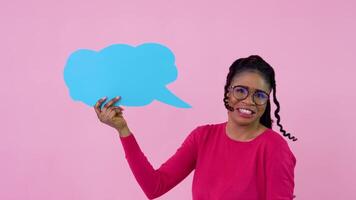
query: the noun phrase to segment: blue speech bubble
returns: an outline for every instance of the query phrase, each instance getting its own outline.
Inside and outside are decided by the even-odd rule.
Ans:
[[[191,106],[179,98],[166,88],[166,85],[177,79],[177,69],[175,65],[175,57],[171,50],[161,44],[155,43],[145,43],[136,47],[125,44],[115,44],[107,47],[98,52],[86,49],[81,49],[74,52],[68,58],[64,71],[64,79],[69,91],[71,98],[76,101],[80,101],[90,106],[94,106],[99,99],[106,96],[110,99],[119,96],[123,97],[114,105],[135,106],[142,106],[150,104],[154,99],[170,105],[181,108],[191,108]]]

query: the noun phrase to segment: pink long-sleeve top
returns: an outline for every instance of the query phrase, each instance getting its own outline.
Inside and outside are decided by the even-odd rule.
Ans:
[[[294,191],[294,170],[296,163],[296,159],[289,147],[285,139],[279,134],[271,129],[266,130],[251,141],[244,142],[231,139],[226,133],[226,122],[223,123],[200,126],[193,130],[186,138],[182,144],[172,156],[157,169],[154,169],[140,148],[133,134],[126,137],[120,137],[125,152],[125,156],[134,175],[137,181],[148,198],[153,199],[163,195],[179,183],[194,170],[194,174],[192,186],[192,196],[194,200],[292,200]]]

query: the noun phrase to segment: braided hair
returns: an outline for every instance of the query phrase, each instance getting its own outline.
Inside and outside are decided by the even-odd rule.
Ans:
[[[228,94],[228,89],[235,75],[245,71],[255,72],[259,73],[265,80],[269,85],[273,92],[273,100],[276,106],[276,110],[275,110],[274,114],[277,120],[277,125],[279,126],[280,130],[283,134],[283,136],[287,137],[291,140],[295,141],[298,139],[285,131],[280,123],[280,117],[279,113],[280,109],[280,105],[276,97],[276,90],[275,73],[273,68],[265,61],[261,57],[257,55],[252,55],[246,58],[242,58],[238,59],[230,66],[228,75],[227,76],[226,83],[224,89],[224,97],[223,101],[225,106],[227,110],[233,111],[233,109],[228,103],[228,99],[227,92]],[[273,128],[272,127],[273,120],[271,118],[271,107],[270,100],[268,100],[265,111],[260,119],[260,123],[269,128]]]

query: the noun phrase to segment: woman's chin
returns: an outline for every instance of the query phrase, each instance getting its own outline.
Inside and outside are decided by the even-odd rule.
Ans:
[[[238,125],[243,126],[247,126],[253,124],[255,124],[253,123],[257,120],[256,119],[255,117],[248,118],[237,116],[236,113],[232,113],[236,115],[232,116],[229,117],[233,120],[231,121],[233,121]]]
[[[253,122],[253,121],[239,120],[234,121],[237,122],[235,123],[241,126],[248,126],[254,123]]]

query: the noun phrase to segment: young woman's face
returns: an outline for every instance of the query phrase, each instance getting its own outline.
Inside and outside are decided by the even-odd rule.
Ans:
[[[270,94],[270,86],[260,74],[256,72],[243,72],[236,75],[231,82],[230,87],[231,88],[228,93],[228,100],[229,104],[235,111],[228,111],[228,115],[229,119],[240,125],[248,125],[258,123],[266,108],[266,103],[264,103],[268,99],[268,95]],[[242,99],[242,98],[247,95],[246,99]],[[265,104],[260,105],[261,103]]]

